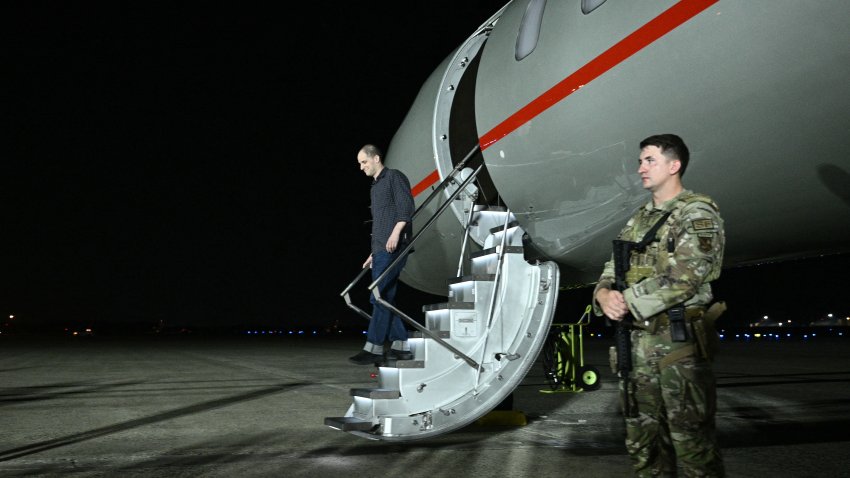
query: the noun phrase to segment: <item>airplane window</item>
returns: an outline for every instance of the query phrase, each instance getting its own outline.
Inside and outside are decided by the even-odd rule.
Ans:
[[[539,38],[539,34],[544,10],[546,4],[546,0],[530,0],[528,4],[520,26],[515,49],[515,57],[516,61],[520,61],[530,54],[535,48]]]
[[[581,7],[582,11],[585,15],[590,13],[605,2],[607,0],[582,0]]]

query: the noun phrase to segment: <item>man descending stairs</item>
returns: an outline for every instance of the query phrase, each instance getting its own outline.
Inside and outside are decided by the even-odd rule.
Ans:
[[[325,417],[325,425],[367,438],[402,441],[431,437],[461,428],[479,419],[502,403],[521,382],[538,355],[548,334],[557,301],[559,274],[557,265],[553,262],[531,264],[524,259],[522,241],[523,231],[509,211],[476,205],[468,234],[484,237],[482,250],[470,255],[468,274],[449,279],[448,302],[423,306],[425,325],[423,332],[413,333],[409,341],[413,357],[408,360],[389,359],[379,365],[377,388],[351,388],[352,403],[343,417]]]

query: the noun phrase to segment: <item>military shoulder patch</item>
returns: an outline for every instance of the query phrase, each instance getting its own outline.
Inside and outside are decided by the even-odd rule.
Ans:
[[[700,251],[704,253],[710,253],[713,247],[713,235],[699,235],[698,237],[699,243],[699,247]]]

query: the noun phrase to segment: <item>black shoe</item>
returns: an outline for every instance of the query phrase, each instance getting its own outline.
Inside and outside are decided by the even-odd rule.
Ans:
[[[412,351],[405,351],[390,349],[388,358],[398,360],[411,360],[414,358]]]
[[[359,365],[364,365],[375,364],[383,362],[383,355],[379,354],[375,354],[368,352],[362,349],[359,353],[349,358],[348,360],[353,363]]]

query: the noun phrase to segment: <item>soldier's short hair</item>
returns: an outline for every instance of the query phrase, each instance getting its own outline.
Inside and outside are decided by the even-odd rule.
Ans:
[[[658,134],[647,137],[640,144],[640,150],[649,145],[658,147],[662,153],[669,157],[677,159],[681,162],[681,167],[679,171],[680,178],[684,175],[689,162],[689,150],[682,138],[674,134]]]

